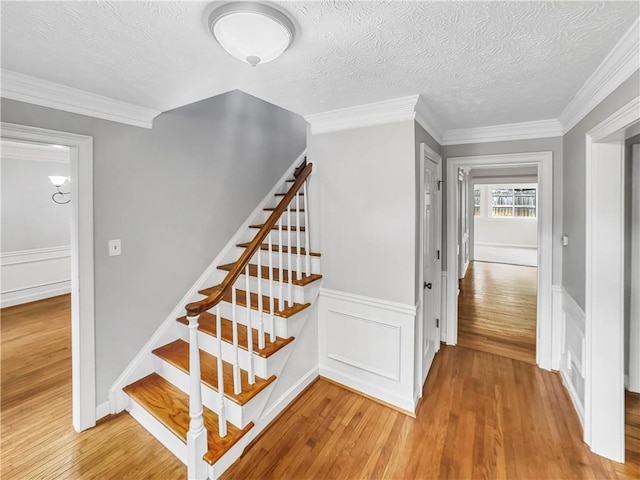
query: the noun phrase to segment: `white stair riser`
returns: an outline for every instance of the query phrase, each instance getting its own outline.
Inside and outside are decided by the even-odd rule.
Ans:
[[[242,455],[249,442],[250,435],[245,435],[229,450],[216,462],[212,465],[207,465],[207,475],[210,480],[216,480]]]
[[[310,267],[311,273],[320,274],[320,261],[321,257],[315,256],[310,256]],[[261,254],[261,261],[263,266],[268,266],[268,250],[259,250],[250,262],[257,265],[257,260],[256,255]],[[279,266],[278,252],[272,252],[273,260],[273,267],[277,269]],[[288,269],[288,254],[283,254],[283,269]],[[305,255],[301,255],[301,269],[304,273],[306,268],[305,259]],[[295,270],[297,266],[296,254],[292,254],[292,268]],[[243,253],[245,249],[237,246],[236,260]]]
[[[129,406],[128,411],[131,415],[137,421],[180,460],[183,464],[187,465],[187,444],[169,430],[149,412],[132,399]]]
[[[261,283],[262,295],[269,296],[269,280],[264,278],[259,282],[257,277],[250,276],[249,279],[250,291],[253,293],[258,293],[258,284]],[[303,286],[292,284],[292,291],[294,302],[299,303],[306,303],[305,298],[309,296],[304,290],[311,285]],[[226,271],[219,271],[220,273],[211,279],[211,285],[220,285],[224,279]],[[237,288],[242,290],[246,290],[246,277],[243,273],[239,278],[236,284]],[[274,301],[277,301],[279,294],[280,282],[273,281],[273,285]],[[283,283],[282,286],[285,297],[285,300],[288,290],[288,283]]]
[[[294,317],[299,317],[306,318],[308,314],[308,308],[288,318],[283,318],[278,316],[274,316],[276,333],[276,336],[283,338],[287,338],[291,336],[296,336],[291,333],[290,323]],[[247,325],[247,307],[237,305],[236,308],[236,318],[239,324]],[[222,302],[219,304],[220,308],[220,312],[223,318],[232,319],[232,307],[230,303],[226,302]],[[260,316],[258,311],[251,309],[251,320],[252,328],[258,329]],[[263,324],[266,332],[268,332],[267,328],[270,327],[269,322],[269,316],[267,313],[263,313]]]
[[[289,348],[289,344],[268,358],[265,358],[254,354],[254,368],[255,374],[263,378],[267,378],[280,372],[286,358],[285,351]],[[200,349],[212,355],[216,356],[218,348],[217,343],[217,338],[206,333],[199,332],[199,345]],[[232,344],[223,341],[222,346],[223,360],[229,363],[233,363],[235,356],[235,350]],[[246,350],[240,349],[238,357],[241,369],[248,370],[249,356]],[[183,341],[188,342],[188,327],[180,323],[180,336]]]
[[[249,423],[256,420],[266,400],[273,385],[272,383],[245,405],[241,406],[231,400],[225,396],[224,401],[226,416],[226,420],[235,426],[242,429]],[[157,362],[158,366],[156,372],[168,381],[188,395],[189,393],[189,375],[177,368],[157,357]],[[208,408],[216,413],[219,413],[219,392],[202,383],[202,394],[203,404]]]
[[[272,211],[265,211],[264,213],[257,216],[254,220],[252,224],[264,224],[268,219]],[[296,216],[296,212],[291,211],[291,225],[295,228],[297,224]],[[286,211],[282,216],[283,226],[289,226]],[[300,212],[300,225],[305,226],[304,212]],[[292,208],[295,209],[295,199]],[[300,208],[303,208],[302,204]]]

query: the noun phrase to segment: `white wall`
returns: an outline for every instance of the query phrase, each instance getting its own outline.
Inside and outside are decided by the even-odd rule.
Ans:
[[[70,292],[70,204],[62,205],[54,203],[50,196],[56,191],[48,178],[49,175],[69,176],[69,159],[67,150],[49,156],[47,149],[32,147],[27,144],[7,144],[3,141],[3,151],[0,162],[2,172],[1,185],[1,250],[0,257],[1,285],[0,306],[6,307]]]
[[[481,244],[498,246],[537,247],[537,219],[509,218],[488,218],[474,217],[474,240],[475,244]]]

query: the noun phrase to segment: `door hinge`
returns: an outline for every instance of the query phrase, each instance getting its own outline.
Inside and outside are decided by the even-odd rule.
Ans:
[[[440,250],[437,250],[437,259],[440,260]]]
[[[440,319],[436,318],[436,328],[439,328],[439,320]]]

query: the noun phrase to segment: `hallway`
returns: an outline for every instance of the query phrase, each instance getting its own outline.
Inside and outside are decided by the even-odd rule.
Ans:
[[[464,279],[460,283],[458,323],[458,345],[534,364],[536,360],[536,322],[537,288],[537,269],[533,267],[483,262],[471,262]]]

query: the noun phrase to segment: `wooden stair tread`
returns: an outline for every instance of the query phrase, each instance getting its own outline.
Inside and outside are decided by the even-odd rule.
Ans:
[[[272,244],[272,252],[279,252],[281,245]],[[242,248],[246,248],[251,244],[248,242],[244,243],[240,243],[235,246]],[[268,251],[268,242],[261,245],[260,249],[264,251]],[[310,252],[309,255],[319,257],[322,255],[320,253]],[[306,249],[301,247],[300,255],[306,255]],[[283,253],[288,253],[288,246],[282,246]],[[292,255],[297,254],[297,247],[292,247]]]
[[[277,310],[277,300],[275,303],[276,308],[274,315],[284,318],[288,318],[296,314],[310,306],[310,303],[301,304],[295,303],[281,310]],[[238,289],[236,289],[236,301],[238,306],[246,307],[246,291]],[[252,310],[258,310],[258,296],[256,292],[251,292],[251,306]],[[263,301],[263,309],[264,313],[270,313],[269,304],[269,297],[266,295],[262,295]],[[199,291],[199,294],[207,296],[220,286],[214,286]],[[232,299],[232,289],[229,290],[222,299],[226,302],[231,303]]]
[[[292,284],[300,286],[304,286],[322,278],[322,276],[318,274],[312,274],[308,276],[304,274],[302,274],[301,278],[297,278],[294,274]],[[258,267],[254,264],[249,264],[249,276],[258,278]],[[269,270],[268,266],[262,266],[261,271],[262,279],[268,279],[269,275]],[[236,263],[229,263],[231,264],[222,265],[217,267],[219,270],[230,271]],[[274,267],[273,269],[273,281],[279,281],[279,269]],[[283,281],[288,284],[288,270],[283,268]]]
[[[265,348],[261,349],[258,348],[258,330],[252,327],[254,346],[254,353],[263,358],[267,358],[275,353],[295,339],[293,336],[285,339],[276,336],[275,342],[269,342],[269,334],[265,334]],[[208,312],[204,312],[200,315],[199,322],[199,331],[217,338],[216,323],[216,316]],[[231,320],[221,318],[222,334],[222,338],[226,343],[233,344],[233,324]],[[247,328],[245,325],[238,323],[238,342],[240,348],[247,350]],[[180,324],[189,325],[186,316],[176,319]]]
[[[250,228],[257,229],[261,229],[264,225],[265,224],[257,224],[253,225],[250,225],[249,229]],[[283,231],[288,231],[289,229],[288,225],[283,225],[282,228]],[[280,228],[276,225],[272,226],[272,230],[277,230]],[[301,226],[299,231],[304,232],[305,231],[305,227]],[[293,227],[291,230],[292,232],[297,231],[297,227]]]
[[[190,421],[189,412],[189,396],[157,374],[153,373],[123,388],[124,392],[128,395],[185,443]],[[221,458],[244,435],[255,425],[250,422],[242,431],[227,421],[227,434],[224,438],[218,437],[218,418],[217,414],[204,406],[203,416],[208,435],[208,450],[203,458],[211,465]]]
[[[254,385],[249,384],[247,371],[241,370],[241,380],[242,390],[240,394],[235,394],[233,390],[233,367],[231,363],[223,362],[224,388],[224,395],[228,398],[241,406],[245,404],[263,390],[277,378],[273,376],[266,380],[256,376]],[[152,353],[189,375],[189,344],[180,339],[161,347],[154,349]],[[218,374],[217,361],[216,357],[200,350],[201,374],[202,382],[214,390],[218,391],[217,384]]]
[[[275,196],[281,197],[281,196],[283,197],[288,193],[286,192],[284,193],[276,193]],[[304,193],[302,192],[300,192],[299,195],[304,196]]]

